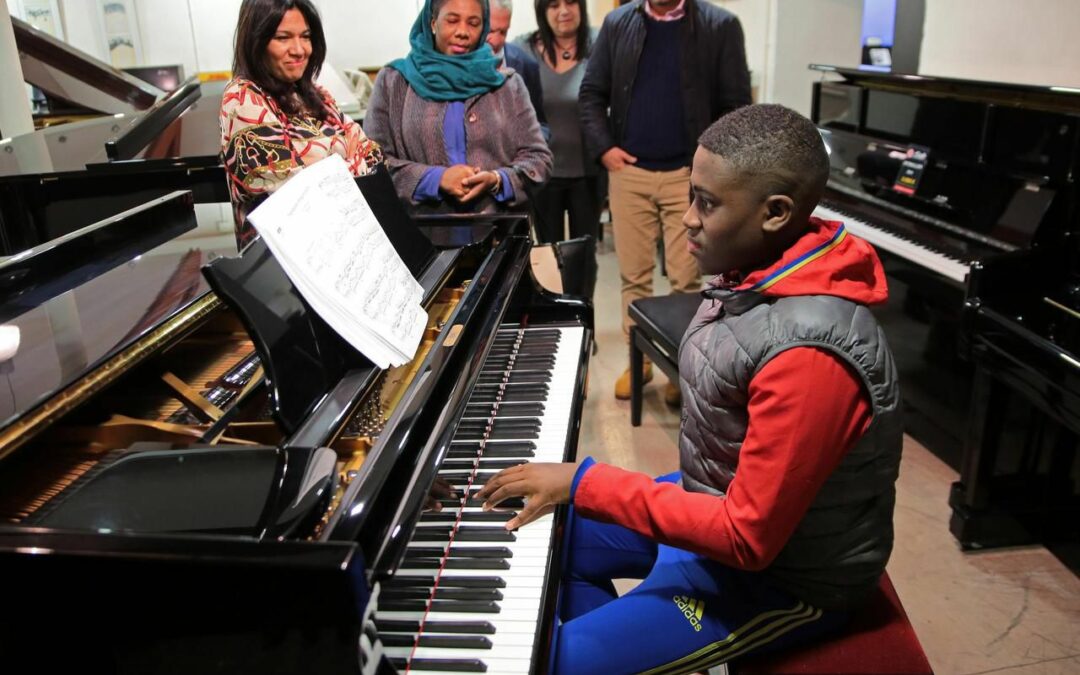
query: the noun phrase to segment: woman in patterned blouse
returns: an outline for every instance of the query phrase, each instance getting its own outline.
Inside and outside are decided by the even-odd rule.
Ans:
[[[359,125],[341,112],[330,94],[313,82],[325,59],[326,45],[319,15],[310,0],[244,0],[239,16],[234,49],[234,77],[225,90],[220,113],[222,152],[233,205],[238,246],[244,247],[256,234],[244,218],[262,196],[274,191],[294,173],[332,154],[342,155],[354,175],[371,174],[384,159],[379,145],[367,138]]]

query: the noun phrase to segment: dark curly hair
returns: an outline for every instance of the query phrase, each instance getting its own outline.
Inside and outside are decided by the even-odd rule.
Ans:
[[[271,96],[286,114],[293,115],[305,108],[321,119],[327,113],[322,97],[316,88],[314,81],[320,71],[326,56],[326,43],[320,17],[311,0],[244,0],[240,10],[234,41],[233,76],[250,80]],[[300,80],[294,83],[284,82],[276,78],[271,72],[266,56],[267,46],[274,35],[285,13],[293,9],[298,9],[304,17],[310,31],[312,50],[306,70]],[[292,93],[298,94],[302,103],[298,105]]]
[[[754,187],[763,196],[781,194],[792,198],[798,211],[808,216],[820,199],[829,175],[829,158],[823,141],[815,125],[797,112],[777,104],[761,104],[742,107],[725,115],[708,127],[698,141],[703,148],[727,161],[741,181]]]

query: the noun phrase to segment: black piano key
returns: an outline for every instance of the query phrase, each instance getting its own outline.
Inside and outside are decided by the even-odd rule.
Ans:
[[[533,389],[514,387],[502,389],[489,387],[482,391],[476,391],[471,398],[470,402],[492,404],[498,401],[505,403],[524,403],[543,402],[548,400],[548,391],[541,389]]]
[[[476,602],[495,602],[502,601],[504,597],[501,590],[495,589],[444,588],[440,586],[435,592],[435,600],[460,600]]]
[[[523,498],[509,498],[500,503],[497,508],[501,509],[518,510],[524,508],[524,502]],[[483,506],[484,500],[471,496],[466,501],[464,506],[468,507],[479,508]]]
[[[501,527],[468,527],[462,526],[455,536],[455,541],[470,542],[512,542],[517,540],[516,535],[512,532],[508,531]]]
[[[466,547],[450,546],[450,557],[477,558],[513,558],[513,552],[510,548],[498,546],[486,547]]]
[[[479,384],[475,387],[474,392],[483,394],[501,391],[505,393],[516,392],[526,392],[539,395],[541,394],[546,395],[549,390],[549,385],[538,383],[528,383],[518,384],[510,383],[505,385],[497,384]]]
[[[449,633],[479,635],[493,635],[496,631],[495,626],[488,621],[451,621],[438,620],[425,622],[424,630],[433,633]],[[393,633],[405,633],[415,636],[420,630],[420,625],[418,621],[399,620],[382,620],[376,613],[375,622],[380,634]]]
[[[406,550],[405,559],[414,558],[422,558],[441,557],[444,552],[444,548],[434,547],[410,547]]]
[[[444,566],[448,569],[493,570],[510,570],[510,564],[506,560],[498,559],[454,558],[448,559],[444,562],[441,558],[418,558],[409,560],[404,564],[408,569],[436,570]]]
[[[441,558],[424,558],[422,559],[411,559],[406,564],[409,569],[430,570],[437,570],[442,566],[442,562]]]
[[[439,578],[440,587],[481,588],[506,588],[506,580],[496,576],[464,576],[444,575]],[[434,583],[435,575],[398,575],[382,583],[383,588],[431,587]]]
[[[422,635],[419,640],[419,647],[488,650],[492,648],[492,641],[484,636],[461,635]],[[412,647],[416,642],[415,636],[402,634],[388,634],[380,637],[383,644],[390,647]]]
[[[395,611],[408,612],[448,612],[478,614],[497,614],[501,611],[497,602],[488,601],[442,600],[434,600],[430,602],[430,610],[428,600],[391,599],[387,600],[379,599],[378,611],[391,612]]]
[[[440,472],[438,476],[452,485],[466,485],[472,477],[472,473],[448,472],[446,473]],[[473,484],[479,486],[485,484],[492,474],[478,474],[473,480]]]
[[[479,404],[471,403],[467,406],[463,417],[470,418],[482,418],[486,419],[493,416],[497,419],[508,417],[542,417],[545,410],[544,404],[537,402],[523,402],[519,403],[500,403],[497,410],[494,404]]]
[[[415,635],[403,633],[389,633],[385,634],[381,634],[379,638],[383,645],[389,647],[410,647],[414,645],[416,641]]]
[[[483,538],[490,535],[513,534],[495,526],[483,526],[461,525],[455,534],[455,540],[464,541],[513,541],[517,538],[502,539],[494,538]],[[450,541],[451,526],[426,526],[415,529],[411,542]],[[441,550],[433,548],[415,548],[411,550],[425,550],[436,551],[436,555],[441,555]]]
[[[541,417],[544,413],[545,407],[543,403],[510,403],[500,405],[496,415],[500,417],[515,416],[513,417],[524,416]]]
[[[462,437],[468,434],[482,434],[485,430],[500,431],[537,431],[542,425],[542,421],[536,418],[522,417],[520,418],[502,418],[479,420],[464,420],[459,423],[455,436]]]
[[[523,464],[523,460],[511,459],[506,460],[500,459],[489,459],[481,458],[478,464],[474,459],[468,460],[445,460],[441,466],[441,471],[458,472],[467,472],[471,474],[474,467],[483,470],[500,470]]]
[[[464,672],[487,672],[487,666],[478,659],[437,659],[421,658],[408,660],[403,658],[391,658],[390,662],[398,672],[415,671],[441,671]]]
[[[552,370],[556,358],[554,354],[529,353],[504,351],[488,359],[481,370],[481,374],[490,374],[500,372],[508,372],[518,370],[533,370],[537,371],[546,370]]]
[[[488,512],[478,511],[470,511],[462,514],[460,519],[462,523],[475,522],[507,522],[516,515],[510,511],[497,511],[493,510]],[[420,522],[456,522],[458,519],[458,514],[454,512],[432,512],[421,515]]]
[[[504,457],[534,457],[536,445],[530,441],[510,442],[489,443],[483,450],[482,457],[489,459]],[[479,450],[478,444],[464,443],[460,446],[455,443],[448,454],[449,458],[462,458],[466,457],[475,458]]]
[[[492,440],[527,439],[537,439],[539,436],[539,428],[532,429],[524,428],[495,428],[488,434],[488,438]]]
[[[504,571],[508,570],[512,567],[508,561],[500,559],[480,559],[458,558],[452,558],[446,561],[446,569],[494,570]]]
[[[537,370],[535,371],[526,371],[516,372],[512,371],[508,374],[504,373],[493,373],[485,375],[483,374],[477,378],[477,383],[490,384],[497,384],[504,383],[508,384],[531,383],[550,383],[552,376],[549,372]]]
[[[420,638],[420,647],[463,649],[490,650],[493,646],[490,639],[482,636],[458,635],[422,635]]]
[[[494,589],[456,588],[444,588],[440,586],[435,592],[435,600],[463,600],[481,602],[489,601],[491,602],[504,600],[501,591]],[[386,601],[409,600],[421,600],[426,601],[431,595],[431,587],[424,588],[419,587],[415,588],[387,589],[382,592],[379,599],[380,605]]]
[[[506,547],[497,546],[487,547],[462,547],[450,546],[450,558],[509,558],[513,556],[513,551]],[[442,557],[445,550],[428,547],[409,547],[406,552],[405,559]]]
[[[501,400],[508,402],[539,401],[546,401],[548,398],[548,392],[546,387],[541,390],[536,390],[521,388],[511,388],[501,394]]]
[[[530,458],[535,457],[535,443],[528,441],[510,442],[490,443],[484,449],[482,457],[486,459],[494,459],[503,457],[524,458]]]

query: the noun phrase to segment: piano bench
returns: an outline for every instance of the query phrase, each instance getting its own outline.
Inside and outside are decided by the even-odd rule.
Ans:
[[[678,382],[678,353],[681,340],[702,300],[700,293],[673,293],[669,295],[639,299],[630,303],[628,313],[634,324],[630,329],[631,415],[632,426],[640,426],[643,384],[640,376],[643,357],[647,357],[655,364],[674,382]]]
[[[841,675],[870,674],[925,674],[932,675],[933,671],[887,574],[883,574],[877,590],[870,602],[853,616],[851,622],[842,634],[826,639],[821,643],[776,653],[738,660],[729,665],[733,675],[798,674],[803,675],[825,673]]]

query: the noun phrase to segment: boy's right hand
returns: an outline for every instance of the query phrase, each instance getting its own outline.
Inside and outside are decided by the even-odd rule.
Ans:
[[[506,525],[507,530],[512,531],[548,513],[557,505],[570,502],[572,485],[578,468],[576,463],[528,463],[507,468],[490,478],[477,493],[477,497],[484,500],[484,510],[495,508],[504,500],[516,497],[525,497],[525,506]]]
[[[615,146],[606,151],[601,157],[601,162],[609,172],[615,172],[619,171],[629,164],[635,164],[638,159],[617,146]]]

